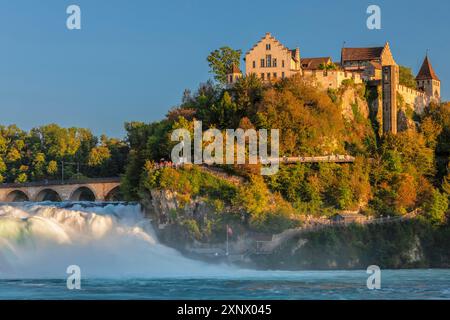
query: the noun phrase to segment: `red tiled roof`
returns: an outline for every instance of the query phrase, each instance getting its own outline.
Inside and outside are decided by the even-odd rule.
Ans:
[[[314,58],[302,58],[301,61],[302,69],[307,70],[315,70],[319,69],[320,65],[323,64],[327,64],[332,62],[330,57],[318,57]]]
[[[241,72],[241,70],[233,63],[229,71],[229,73],[236,74],[242,73]]]
[[[425,80],[432,79],[440,81],[435,72],[428,58],[428,56],[426,56],[424,61],[418,74],[417,75],[416,80]]]
[[[381,59],[381,57],[384,47],[372,47],[370,48],[343,48],[342,51],[342,61],[359,61],[372,60]]]

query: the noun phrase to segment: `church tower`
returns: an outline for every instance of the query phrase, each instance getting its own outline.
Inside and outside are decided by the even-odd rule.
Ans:
[[[420,70],[416,77],[416,81],[418,90],[423,91],[436,102],[440,101],[440,80],[437,76],[431,64],[427,55],[425,58]]]
[[[230,87],[234,85],[242,76],[242,74],[239,68],[234,64],[232,64],[226,75],[227,79],[227,85]]]

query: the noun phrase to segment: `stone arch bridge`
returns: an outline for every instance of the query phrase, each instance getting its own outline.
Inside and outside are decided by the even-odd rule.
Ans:
[[[50,181],[36,182],[21,184],[14,183],[10,184],[0,184],[0,202],[21,202],[30,201],[34,202],[47,201],[117,201],[121,200],[120,191],[120,178],[97,178],[95,179],[56,181]]]

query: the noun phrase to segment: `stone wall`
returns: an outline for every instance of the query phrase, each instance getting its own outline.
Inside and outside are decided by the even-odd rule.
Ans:
[[[419,114],[421,114],[426,106],[430,103],[430,97],[423,92],[414,89],[401,85],[397,85],[397,93],[400,94],[406,104],[408,104],[413,107],[415,112]]]
[[[363,81],[360,74],[355,72],[347,72],[339,70],[327,70],[329,71],[321,70],[315,71],[303,71],[305,78],[310,78],[325,89],[338,89],[341,85],[344,80],[348,80],[352,79],[355,84],[359,84],[363,83]]]

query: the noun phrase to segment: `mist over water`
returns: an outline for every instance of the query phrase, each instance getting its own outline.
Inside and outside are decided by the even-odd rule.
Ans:
[[[66,270],[69,265],[79,265],[83,277],[106,278],[143,277],[147,278],[186,277],[213,277],[233,274],[234,269],[229,266],[212,265],[198,261],[187,259],[175,250],[160,244],[155,236],[149,219],[143,217],[139,205],[111,204],[102,206],[91,203],[66,204],[48,203],[27,203],[23,204],[0,204],[0,278],[14,278],[18,279],[31,278],[67,278]]]
[[[428,299],[433,298],[450,299],[450,270],[382,270],[382,290],[368,290],[366,286],[367,275],[365,270],[340,271],[265,271],[247,270],[227,265],[213,265],[185,258],[178,252],[159,243],[152,229],[151,222],[142,215],[139,205],[83,203],[23,203],[19,204],[0,204],[0,299],[243,299]],[[82,290],[68,290],[66,286],[68,265],[77,265],[81,268]]]

